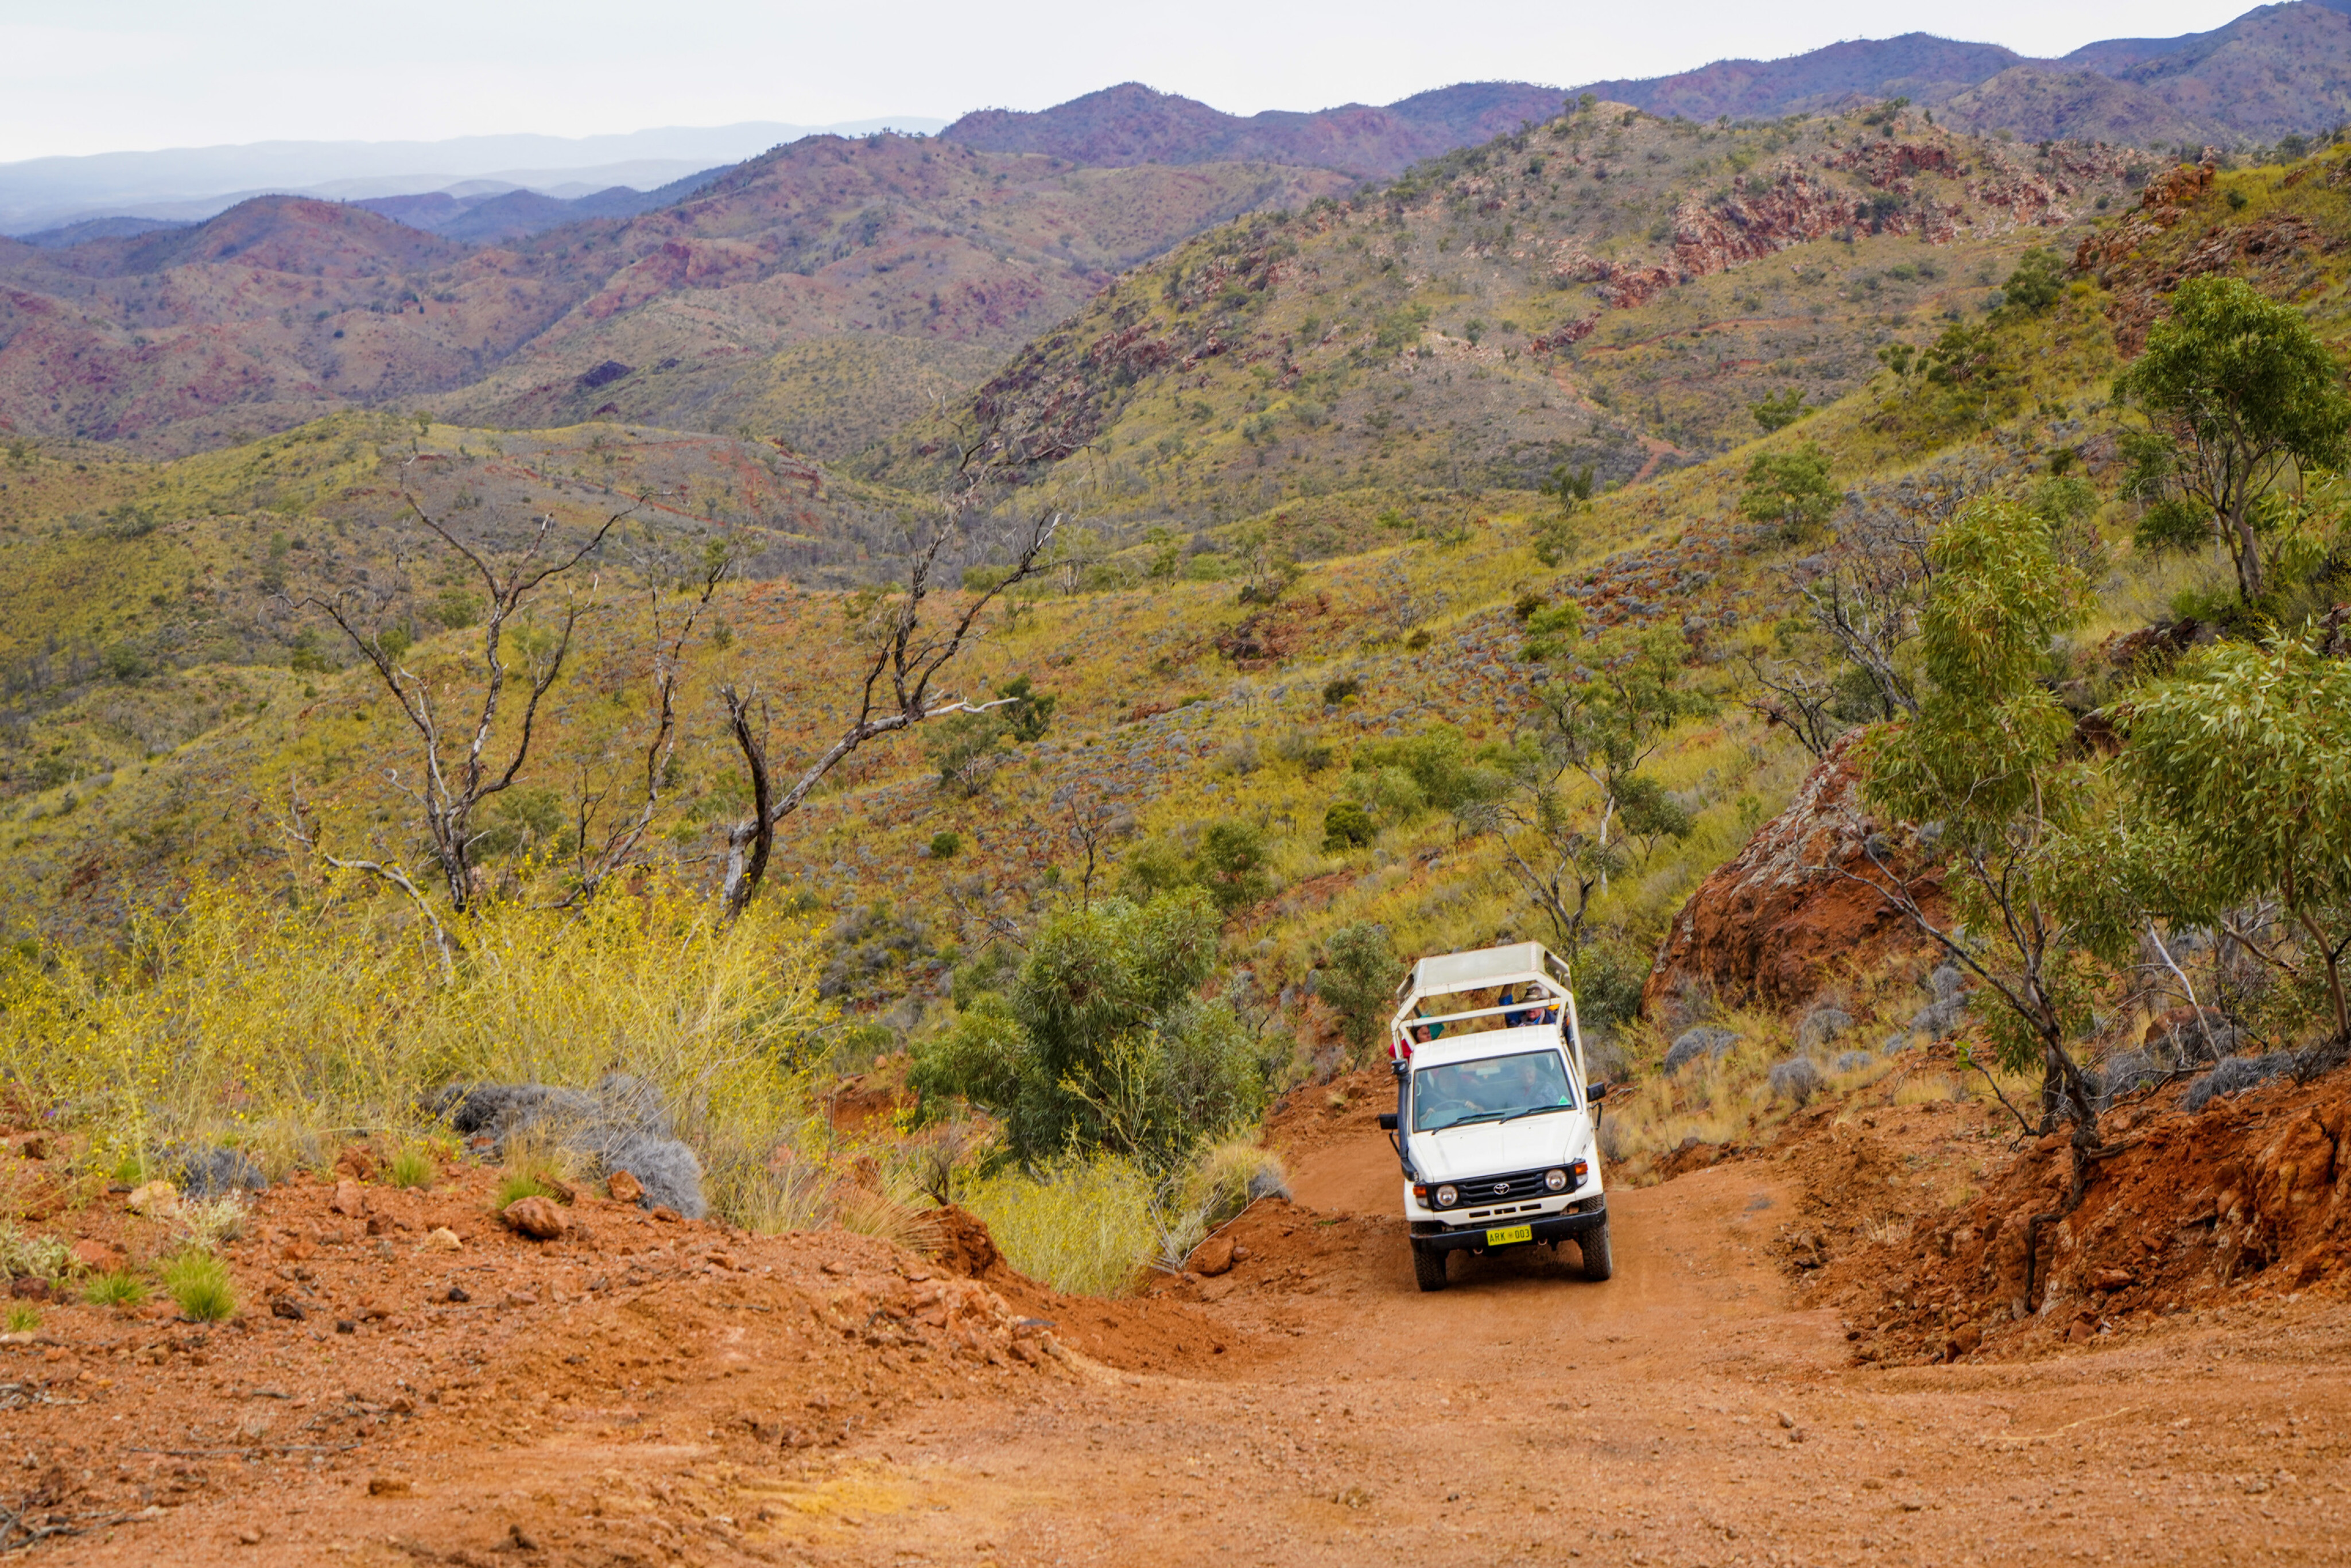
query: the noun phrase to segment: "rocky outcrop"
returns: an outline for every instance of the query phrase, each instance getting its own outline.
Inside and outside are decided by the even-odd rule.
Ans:
[[[1740,853],[1709,875],[1677,915],[1659,949],[1642,995],[1643,1014],[1687,988],[1702,986],[1725,1003],[1792,1007],[1807,1001],[1840,973],[1901,951],[1925,949],[1925,940],[1863,877],[1883,877],[1871,860],[1870,850],[1901,876],[1931,915],[1941,909],[1941,872],[1921,852],[1917,836],[1874,822],[1862,807],[1855,736],[1848,736],[1806,777],[1790,808],[1761,828]]]

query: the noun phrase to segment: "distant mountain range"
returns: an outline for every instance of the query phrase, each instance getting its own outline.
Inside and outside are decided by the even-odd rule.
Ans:
[[[1560,111],[1559,89],[1520,83],[1468,83],[1425,92],[1381,108],[1353,104],[1314,112],[1267,111],[1246,117],[1227,114],[1204,104],[1129,81],[1035,113],[992,110],[965,115],[941,132],[943,139],[987,152],[1046,154],[1095,166],[1253,161],[1334,169],[1364,176],[1396,173],[1417,161],[1551,119]]]
[[[2293,0],[2252,10],[2218,29],[2166,39],[2116,39],[2092,43],[2057,60],[2034,60],[1997,46],[1956,42],[1917,32],[1890,39],[1847,42],[1773,61],[1727,60],[1667,78],[1595,81],[1580,89],[1656,113],[1697,119],[1764,117],[1833,109],[1852,101],[1905,97],[1970,130],[2009,131],[2030,140],[2066,138],[2147,145],[2189,140],[2231,143],[2320,132],[2351,119],[2351,0]]]
[[[1694,120],[1767,118],[1834,110],[1855,103],[1904,97],[1966,130],[2146,145],[2211,141],[2223,145],[2324,131],[2351,120],[2351,0],[2294,0],[2253,10],[2216,30],[2166,39],[2116,39],[2092,43],[2057,60],[2032,59],[1997,45],[1955,41],[1922,33],[1840,43],[1780,60],[1728,59],[1669,77],[1593,81],[1567,91]],[[986,151],[1047,153],[1083,163],[1110,166],[1251,159],[1337,169],[1362,175],[1392,174],[1420,160],[1556,114],[1560,91],[1513,81],[1460,84],[1379,107],[1350,105],[1312,113],[1270,111],[1242,118],[1130,81],[1033,114],[993,110],[963,116],[941,136]]]
[[[935,118],[901,117],[823,126],[755,121],[714,128],[670,128],[579,138],[530,135],[477,136],[434,141],[289,141],[45,158],[0,164],[0,234],[28,235],[99,218],[131,216],[183,222],[201,221],[257,194],[298,194],[333,200],[360,200],[444,192],[460,200],[524,190],[565,200],[594,195],[617,185],[648,191],[814,134],[862,134],[886,128],[931,132],[946,122]]]

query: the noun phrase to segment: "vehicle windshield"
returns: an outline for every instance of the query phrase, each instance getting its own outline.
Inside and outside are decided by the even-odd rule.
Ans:
[[[1521,1115],[1573,1109],[1574,1099],[1561,1054],[1555,1050],[1541,1050],[1425,1068],[1415,1072],[1413,1082],[1413,1131],[1435,1131],[1467,1123],[1507,1120]]]

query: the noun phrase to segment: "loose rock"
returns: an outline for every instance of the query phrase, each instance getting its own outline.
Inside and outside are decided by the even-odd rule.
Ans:
[[[1235,1261],[1235,1245],[1229,1237],[1217,1236],[1204,1242],[1191,1255],[1189,1268],[1205,1276],[1217,1276],[1229,1272]]]
[[[550,1199],[534,1196],[521,1198],[511,1204],[502,1212],[502,1219],[518,1234],[532,1239],[548,1240],[560,1237],[567,1228],[567,1221],[560,1207]]]
[[[126,1199],[127,1211],[149,1218],[162,1218],[176,1212],[179,1206],[178,1191],[172,1182],[158,1180],[140,1186]]]

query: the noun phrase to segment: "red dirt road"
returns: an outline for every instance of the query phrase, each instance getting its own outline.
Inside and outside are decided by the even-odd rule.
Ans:
[[[674,1227],[637,1236],[635,1216],[592,1216],[607,1256],[624,1237],[667,1246],[641,1291],[587,1290],[377,1342],[359,1372],[320,1362],[339,1342],[305,1332],[214,1333],[210,1366],[172,1357],[146,1396],[120,1385],[75,1407],[8,1411],[0,1458],[56,1486],[147,1487],[146,1517],[35,1549],[47,1560],[111,1563],[2333,1563],[2351,1560],[2351,1312],[2308,1299],[2170,1321],[2115,1348],[2058,1350],[2040,1362],[1856,1369],[1833,1313],[1796,1309],[1767,1249],[1792,1206],[1776,1162],[1732,1162],[1613,1198],[1616,1280],[1592,1286],[1541,1252],[1458,1267],[1447,1293],[1419,1295],[1394,1213],[1394,1162],[1353,1114],[1289,1132],[1299,1203],[1260,1205],[1234,1227],[1249,1255],[1229,1275],[1129,1303],[1050,1298],[1001,1279],[1009,1309],[854,1237],[733,1240],[715,1265]],[[367,1395],[326,1455],[236,1453],[246,1412],[355,1411],[340,1392]],[[229,1448],[213,1458],[129,1454],[134,1433],[161,1447]],[[246,1397],[265,1367],[286,1399]],[[419,1390],[409,1412],[381,1407],[399,1385]],[[362,1361],[366,1332],[341,1341],[345,1363]],[[1050,1336],[1013,1320],[1026,1312],[1054,1318]]]

